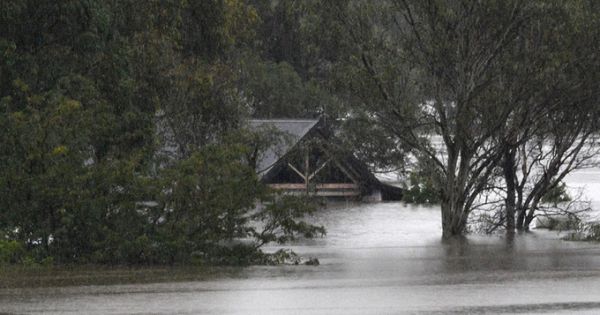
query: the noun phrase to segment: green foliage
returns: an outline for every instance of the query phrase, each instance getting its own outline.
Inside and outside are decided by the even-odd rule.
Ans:
[[[403,192],[403,201],[408,203],[425,204],[425,203],[432,204],[438,204],[440,201],[440,193],[438,185],[433,176],[435,169],[427,163],[423,162],[419,162],[414,170],[409,172],[408,183]]]
[[[278,196],[269,191],[256,177],[254,168],[243,162],[248,147],[230,144],[226,146],[218,145],[210,145],[196,152],[191,156],[164,170],[159,199],[160,217],[156,217],[156,230],[161,239],[178,240],[164,245],[158,242],[158,247],[168,247],[172,261],[190,260],[212,263],[242,265],[260,262],[262,258],[258,250],[260,246],[269,242],[286,242],[294,239],[298,236],[312,238],[324,233],[324,229],[307,223],[302,220],[316,209],[304,199],[288,196]],[[252,244],[235,244],[242,239],[250,239]],[[257,208],[257,202],[262,203]]]
[[[437,189],[433,181],[414,172],[411,172],[409,176],[409,186],[405,190],[403,194],[403,201],[410,203],[423,204],[427,203],[432,204],[436,204],[440,202],[439,195],[439,189]]]
[[[22,244],[22,243],[12,240],[8,241],[4,240],[0,240],[0,265],[12,263],[10,264],[18,263],[22,262],[25,257],[26,252]]]
[[[306,216],[313,213],[316,209],[314,202],[306,197],[299,197],[286,195],[270,194],[263,200],[263,207],[252,215],[252,220],[263,223],[260,229],[253,228],[249,231],[256,240],[261,244],[265,244],[271,242],[284,243],[295,240],[298,235],[307,238],[312,238],[324,235],[325,231],[324,227],[313,225],[301,220]]]
[[[558,203],[570,201],[572,200],[569,194],[568,193],[566,184],[564,182],[560,182],[560,183],[547,191],[544,196],[543,196],[541,201],[545,203],[551,203],[556,205]]]
[[[164,170],[162,177],[162,186],[158,200],[159,206],[162,210],[157,220],[157,232],[162,238],[178,240],[171,249],[178,256],[178,251],[199,252],[210,253],[220,246],[220,241],[230,241],[235,238],[244,236],[247,220],[246,213],[254,208],[256,198],[260,196],[262,187],[254,174],[254,170],[248,166],[243,164],[241,157],[242,152],[231,147],[209,146],[202,150],[195,152],[188,158],[179,162],[173,166]]]
[[[285,62],[277,63],[266,63],[257,62],[248,64],[245,68],[244,83],[245,88],[248,92],[248,96],[253,110],[252,116],[263,118],[290,118],[315,117],[324,111],[324,107],[334,102],[331,96],[319,88],[317,84],[311,81],[305,82],[296,72],[292,66]]]
[[[0,36],[0,180],[0,229],[9,241],[1,243],[1,261],[12,263],[98,263],[123,264],[192,262],[201,256],[205,262],[226,263],[213,257],[237,255],[247,257],[260,254],[255,243],[246,251],[230,247],[235,240],[255,237],[254,220],[262,220],[283,230],[275,240],[292,239],[295,233],[312,237],[310,225],[301,223],[300,207],[287,212],[268,207],[274,215],[256,216],[256,202],[272,202],[270,193],[258,180],[248,159],[253,143],[240,128],[249,111],[246,97],[254,93],[270,103],[297,101],[292,92],[303,93],[315,86],[305,84],[288,66],[277,67],[277,77],[253,86],[244,84],[241,76],[245,59],[256,60],[257,31],[262,20],[254,6],[238,0],[185,1],[181,0],[56,2],[7,0],[2,5]],[[277,98],[264,98],[264,86],[274,86],[276,81],[286,82]],[[268,77],[269,68],[255,70]],[[310,86],[301,92],[294,91],[297,86]],[[256,259],[239,258],[248,262],[260,261]],[[262,65],[277,64],[259,60]],[[270,142],[257,138],[255,142]]]
[[[252,0],[249,1],[259,14],[261,22],[257,23],[255,48],[252,53],[240,58],[241,68],[243,72],[241,84],[248,93],[248,100],[254,117],[265,118],[313,118],[319,115],[325,115],[332,118],[343,117],[345,106],[333,91],[338,79],[331,74],[336,70],[334,66],[344,51],[343,41],[337,39],[341,33],[329,11],[325,9],[327,2],[318,0],[296,1]]]

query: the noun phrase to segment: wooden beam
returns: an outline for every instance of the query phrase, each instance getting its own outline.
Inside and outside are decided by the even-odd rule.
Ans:
[[[310,181],[315,176],[316,176],[318,172],[320,172],[326,165],[331,159],[330,157],[328,160],[327,160],[323,163],[308,177]]]
[[[324,153],[330,157],[338,168],[340,168],[344,174],[350,178],[354,183],[358,184],[361,182],[356,178],[361,176],[360,175],[355,173],[350,170],[341,165],[343,164],[335,158],[335,154],[332,154],[328,148],[324,145],[319,143],[319,147],[323,150]]]
[[[359,189],[359,186],[353,183],[325,183],[321,184],[317,184],[316,187],[318,189],[345,189],[350,190],[355,189]],[[275,183],[273,184],[268,184],[269,187],[276,189],[282,189],[301,190],[305,189],[305,183]]]
[[[306,183],[306,178],[304,174],[294,167],[292,164],[288,163],[288,166],[295,172],[303,179],[305,180]]]
[[[275,184],[268,184],[268,186],[274,189],[278,189],[297,190],[304,190],[305,188],[305,184],[303,183],[279,183]]]
[[[360,195],[360,191],[352,190],[347,190],[343,191],[317,191],[316,195],[318,196],[329,197],[345,197],[358,196]]]
[[[342,166],[340,162],[335,159],[334,158],[334,163],[339,167],[342,172],[352,180],[355,184],[359,184],[359,182],[346,168]]]
[[[359,185],[352,183],[326,183],[322,184],[317,184],[316,187],[318,189],[351,189],[349,190],[355,189],[359,189]]]
[[[358,185],[350,183],[334,183],[316,184],[316,191],[312,192],[306,191],[306,185],[303,183],[278,183],[276,184],[269,184],[269,188],[270,187],[274,189],[284,190],[289,194],[295,195],[314,194],[318,196],[329,197],[349,197],[360,196],[361,193]]]

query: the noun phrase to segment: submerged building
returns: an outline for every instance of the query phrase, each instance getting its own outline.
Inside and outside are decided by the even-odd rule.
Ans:
[[[370,201],[397,200],[401,198],[402,192],[400,188],[380,182],[369,169],[367,165],[356,158],[353,154],[351,148],[343,148],[336,140],[334,134],[323,120],[269,119],[249,120],[250,128],[271,134],[280,134],[279,141],[275,141],[258,154],[255,163],[256,170],[262,181],[271,187],[292,194],[302,194],[332,198],[337,198]]]

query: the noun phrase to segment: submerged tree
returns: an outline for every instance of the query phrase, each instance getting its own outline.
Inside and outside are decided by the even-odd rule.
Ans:
[[[348,86],[357,93],[370,117],[401,143],[408,145],[417,157],[432,167],[431,176],[439,190],[442,212],[443,237],[465,234],[467,219],[481,192],[486,189],[490,178],[501,158],[501,150],[495,136],[514,108],[501,102],[502,94],[499,79],[504,67],[503,61],[514,45],[521,29],[531,18],[533,5],[517,1],[462,2],[416,1],[387,1],[376,4],[353,2],[344,10],[340,9],[340,18],[356,48],[349,61],[349,76],[355,79]]]
[[[585,68],[595,69],[598,61],[595,44],[594,26],[597,20],[592,2],[520,1],[427,1],[391,0],[374,3],[355,1],[330,2],[328,7],[343,30],[340,41],[352,48],[338,65],[337,75],[340,88],[345,91],[350,108],[347,120],[359,119],[379,127],[380,137],[391,139],[387,152],[400,152],[406,148],[430,170],[428,174],[437,188],[440,197],[444,238],[465,233],[468,215],[477,207],[483,192],[494,188],[496,176],[503,170],[508,180],[507,211],[514,211],[515,190],[521,185],[514,181],[519,149],[525,144],[553,138],[556,159],[547,183],[537,188],[540,198],[562,178],[563,171],[570,171],[584,156],[577,147],[591,137],[590,128],[597,111],[597,99],[594,75],[584,74]],[[510,219],[507,224],[514,227],[515,221]],[[589,39],[578,44],[580,37]]]
[[[593,156],[598,154],[595,136],[598,130],[598,121],[600,94],[597,74],[600,64],[597,56],[598,46],[598,16],[591,2],[573,1],[562,3],[546,3],[543,15],[539,15],[537,22],[524,29],[513,52],[513,58],[509,58],[510,66],[505,72],[503,83],[507,101],[519,106],[506,122],[500,137],[504,152],[502,167],[506,193],[505,197],[506,227],[508,231],[528,229],[543,198],[559,184],[573,170],[586,165]]]

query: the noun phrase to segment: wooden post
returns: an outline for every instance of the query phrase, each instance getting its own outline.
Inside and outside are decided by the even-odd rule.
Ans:
[[[305,154],[305,181],[306,191],[307,197],[309,194],[309,184],[310,180],[309,175],[310,177],[309,160],[309,149],[307,146]]]

